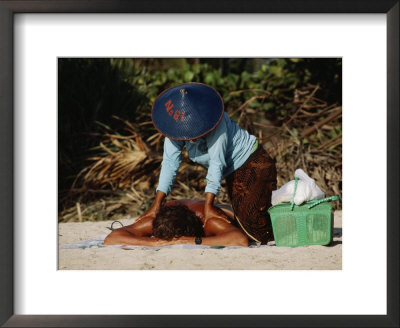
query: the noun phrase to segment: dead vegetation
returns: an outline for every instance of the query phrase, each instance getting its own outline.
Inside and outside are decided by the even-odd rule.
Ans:
[[[260,144],[277,160],[278,180],[278,187],[293,179],[294,172],[297,168],[301,168],[310,175],[327,195],[341,195],[342,167],[342,145],[341,122],[342,108],[336,104],[328,104],[324,101],[315,97],[318,87],[312,84],[294,91],[281,90],[282,94],[277,103],[286,97],[296,106],[279,120],[270,121],[264,112],[250,107],[252,101],[262,102],[277,97],[261,90],[254,90],[254,96],[237,108],[227,110],[231,117],[235,117],[240,126],[257,136]],[[60,201],[59,222],[76,222],[89,220],[94,221],[120,218],[127,215],[138,216],[149,207],[154,198],[162,159],[162,150],[163,138],[161,134],[156,133],[144,139],[138,132],[140,126],[152,123],[146,122],[136,125],[124,120],[125,128],[124,135],[115,132],[105,131],[103,140],[97,148],[92,150],[97,154],[88,158],[89,165],[80,172],[68,193]],[[203,198],[205,184],[206,169],[191,162],[184,151],[183,160],[173,190],[168,199],[193,198]],[[217,199],[217,203],[229,203],[224,181]],[[334,204],[338,208],[342,205]]]

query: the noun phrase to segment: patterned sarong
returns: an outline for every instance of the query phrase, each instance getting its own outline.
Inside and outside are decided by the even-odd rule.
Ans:
[[[257,150],[251,154],[247,161],[238,169],[231,174],[226,179],[228,192],[235,215],[235,218],[246,234],[252,239],[263,244],[267,244],[269,240],[273,240],[272,224],[268,213],[268,209],[271,205],[271,200],[272,190],[276,190],[276,171],[275,160],[271,158],[261,145]]]

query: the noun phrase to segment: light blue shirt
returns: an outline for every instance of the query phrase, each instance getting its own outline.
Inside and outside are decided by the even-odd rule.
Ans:
[[[179,141],[165,138],[162,166],[157,189],[169,195],[181,162],[181,153],[184,146],[186,146],[189,158],[193,161],[208,168],[208,172],[206,177],[207,183],[205,192],[217,194],[221,186],[221,180],[239,168],[248,158],[252,152],[253,145],[256,141],[255,137],[239,127],[236,123],[231,120],[227,113],[224,113],[222,120],[215,129],[203,137],[194,141]]]

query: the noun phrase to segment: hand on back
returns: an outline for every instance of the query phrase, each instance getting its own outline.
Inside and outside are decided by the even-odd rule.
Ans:
[[[144,213],[139,217],[137,221],[147,218],[148,219],[152,219],[154,220],[160,209],[161,208],[157,207],[152,206]]]
[[[166,196],[165,193],[161,192],[162,191],[157,191],[155,199],[153,205],[143,214],[138,218],[138,221],[141,220],[145,218],[154,220],[159,211],[160,211],[161,205]]]

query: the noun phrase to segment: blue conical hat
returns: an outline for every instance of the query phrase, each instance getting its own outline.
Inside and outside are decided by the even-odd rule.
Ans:
[[[218,92],[213,88],[207,85],[200,83],[186,83],[174,86],[162,92],[156,99],[153,105],[152,112],[152,118],[154,126],[166,137],[177,140],[189,140],[198,138],[212,131],[218,125],[222,118],[224,113],[224,106],[222,98]]]

